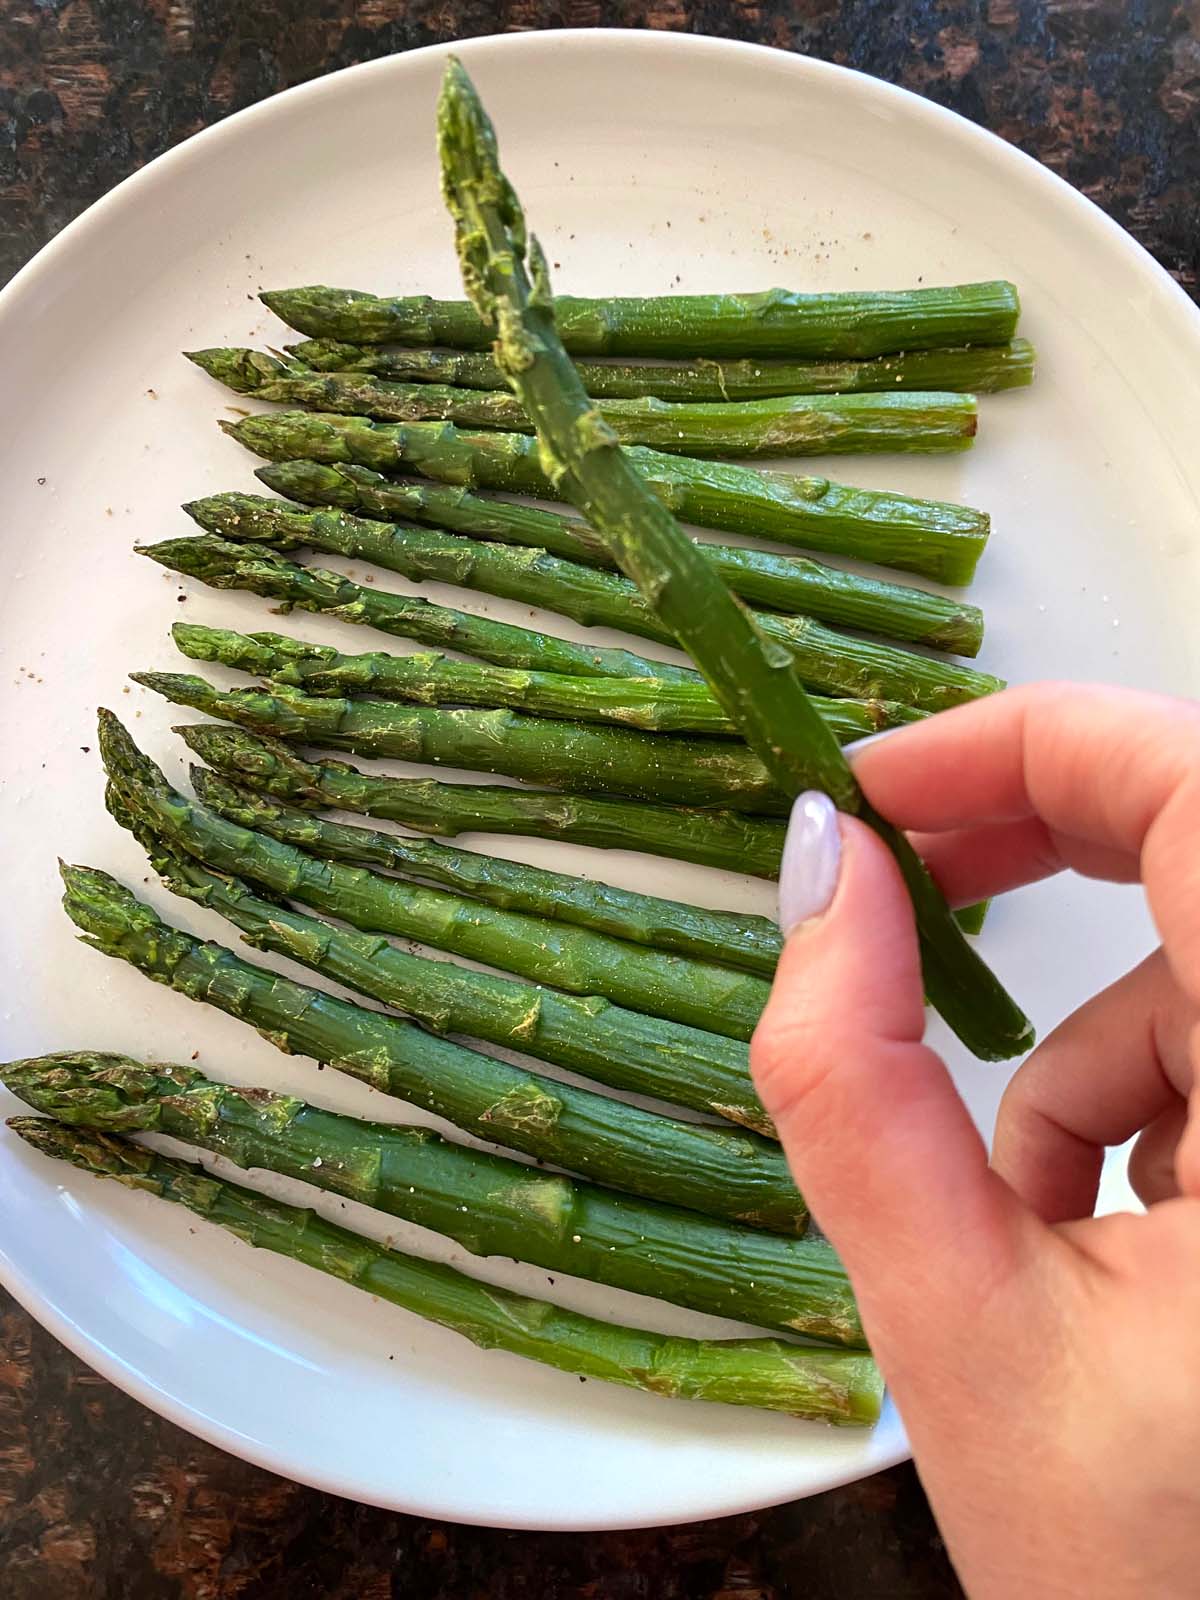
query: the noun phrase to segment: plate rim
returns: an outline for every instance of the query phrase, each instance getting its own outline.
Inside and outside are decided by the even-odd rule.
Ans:
[[[312,101],[345,93],[344,79],[395,73],[411,60],[434,60],[456,54],[470,62],[505,55],[586,47],[597,50],[640,50],[694,58],[736,55],[778,71],[829,81],[851,77],[857,89],[1008,166],[1016,182],[1033,182],[1086,225],[1098,229],[1161,301],[1161,313],[1178,319],[1200,346],[1200,307],[1136,239],[1097,204],[1035,158],[960,114],[904,88],[850,67],[770,46],[703,35],[620,28],[568,28],[501,34],[431,44],[348,66],[266,97],[185,138],[116,184],[53,236],[0,289],[0,335],[25,296],[71,252],[86,245],[90,231],[106,224],[111,214],[155,184],[185,174],[188,165],[227,141],[235,141],[258,120],[267,123],[278,113],[278,102]],[[192,1435],[266,1471],[329,1494],[399,1513],[478,1526],[533,1531],[591,1532],[676,1525],[678,1514],[653,1514],[631,1519],[468,1515],[435,1503],[372,1491],[348,1468],[299,1469],[284,1451],[252,1439],[163,1388],[92,1337],[25,1273],[0,1245],[0,1281],[21,1307],[73,1354],[131,1398]],[[819,1483],[803,1485],[764,1502],[760,1494],[699,1507],[684,1520],[742,1514],[841,1487],[909,1459],[910,1452],[902,1445],[882,1451],[865,1473],[859,1465],[828,1471]]]

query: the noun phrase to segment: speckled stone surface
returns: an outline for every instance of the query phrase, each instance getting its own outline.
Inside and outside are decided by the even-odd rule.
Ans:
[[[262,97],[335,68],[428,43],[499,31],[601,24],[649,26],[752,40],[848,64],[911,88],[973,118],[1046,162],[1118,219],[1194,294],[1200,286],[1200,0],[762,0],[661,0],[603,5],[594,0],[150,0],[0,0],[0,282],[113,183],[194,131]],[[907,1467],[805,1502],[749,1516],[660,1531],[583,1537],[502,1533],[428,1523],[345,1503],[273,1478],[181,1433],[92,1375],[0,1292],[0,1594],[7,1600],[553,1600],[943,1600],[960,1594],[914,1474]]]

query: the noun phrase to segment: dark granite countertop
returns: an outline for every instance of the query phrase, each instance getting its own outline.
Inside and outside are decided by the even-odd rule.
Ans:
[[[1193,294],[1200,284],[1200,0],[685,0],[602,4],[592,0],[0,0],[0,282],[113,183],[192,132],[262,97],[340,66],[437,41],[499,31],[566,26],[643,25],[752,40],[848,64],[916,90],[980,122],[1049,164],[1126,226]],[[830,1494],[760,1514],[659,1531],[589,1536],[511,1534],[436,1524],[349,1504],[271,1477],[183,1434],[97,1378],[0,1293],[0,1591],[7,1600],[432,1600],[788,1600],[945,1600],[959,1592],[912,1469],[902,1468]]]

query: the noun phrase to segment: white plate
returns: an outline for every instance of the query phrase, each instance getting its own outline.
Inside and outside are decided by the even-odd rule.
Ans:
[[[1196,687],[1199,318],[1179,290],[1125,234],[1045,170],[971,125],[902,92],[840,69],[751,47],[652,33],[573,32],[475,41],[461,48],[499,126],[505,159],[565,291],[904,285],[1009,275],[1020,284],[1042,367],[1034,390],[985,402],[979,446],[965,458],[837,462],[835,476],[977,502],[995,513],[995,535],[976,590],[991,625],[984,664],[1016,678],[1063,674],[1189,691]],[[182,773],[171,708],[122,684],[126,669],[178,666],[166,629],[177,616],[267,626],[260,601],[180,587],[130,551],[131,542],[188,530],[177,503],[200,493],[253,485],[250,459],[215,430],[223,394],[177,355],[182,347],[283,337],[252,291],[302,281],[458,293],[434,163],[433,104],[446,50],[439,47],[341,73],[248,110],[154,162],[67,229],[9,287],[0,301],[0,369],[5,373],[0,686],[6,742],[3,800],[3,1049],[6,1055],[84,1044],[187,1059],[239,1081],[282,1085],[348,1111],[386,1113],[361,1087],[280,1055],[240,1024],[194,1006],[76,944],[58,902],[55,856],[105,866],[141,889],[145,863],[104,815],[92,720],[97,701],[116,708],[171,773]],[[749,1412],[641,1397],[489,1353],[199,1224],[174,1209],[49,1165],[5,1134],[0,1159],[0,1241],[4,1282],[54,1333],[109,1378],[186,1428],[278,1472],[358,1499],[454,1520],[542,1528],[626,1527],[727,1513],[821,1490],[902,1458],[904,1434],[891,1411],[872,1434],[837,1432]],[[1148,949],[1152,936],[1135,894],[1065,881],[1011,897],[992,916],[984,949],[1043,1029]],[[766,887],[694,869],[512,840],[509,849],[660,891],[769,910]],[[560,1281],[572,1303],[668,1328],[709,1325],[648,1301]],[[1005,1075],[948,1053],[980,1124],[988,1126]],[[220,926],[148,885],[144,893],[178,921],[219,936]],[[538,1272],[472,1261],[472,1272],[538,1288]],[[297,629],[365,649],[362,633],[303,618]],[[455,1259],[439,1240],[413,1234],[420,1249]]]

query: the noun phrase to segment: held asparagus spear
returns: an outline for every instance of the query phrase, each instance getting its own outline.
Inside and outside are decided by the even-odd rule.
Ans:
[[[654,678],[587,678],[478,665],[427,653],[398,656],[382,652],[352,655],[275,633],[243,634],[202,625],[174,624],[172,634],[179,651],[193,660],[213,661],[321,696],[369,695],[430,705],[505,707],[559,719],[625,726],[647,732],[737,736],[705,684]],[[821,713],[840,739],[849,740],[917,718],[918,712],[883,701],[825,700],[818,702]]]
[[[817,1237],[785,1238],[625,1195],[448,1141],[430,1129],[362,1121],[316,1108],[295,1097],[215,1083],[193,1068],[89,1051],[70,1051],[0,1065],[0,1082],[33,1108],[64,1123],[108,1134],[160,1132],[225,1157],[244,1169],[258,1168],[295,1178],[445,1235],[478,1256],[504,1256],[708,1312],[837,1344],[866,1345],[849,1283],[830,1245]]]
[[[188,724],[173,729],[197,755],[222,772],[273,795],[312,807],[327,806],[402,824],[429,833],[450,837],[469,832],[558,840],[605,849],[630,850],[766,878],[777,878],[785,830],[783,822],[727,811],[635,803],[586,794],[558,793],[486,784],[476,785],[366,773],[336,760],[310,761],[284,742],[221,724]]]
[[[137,549],[171,569],[201,576],[228,574],[230,562],[239,559],[229,547],[232,541],[256,537],[247,554],[261,559],[277,539],[289,550],[301,542],[387,567],[415,581],[442,581],[559,612],[584,625],[623,629],[669,646],[678,642],[627,578],[556,558],[541,550],[482,543],[429,528],[382,523],[336,511],[291,511],[277,502],[242,496],[202,502],[190,508],[197,520],[233,537],[212,542],[174,539]],[[805,682],[819,691],[865,698],[890,698],[931,711],[997,691],[1002,681],[966,666],[837,632],[808,617],[756,613],[761,630],[793,653]],[[385,610],[389,597],[364,599],[365,609]]]
[[[921,942],[926,993],[966,1045],[985,1059],[1004,1059],[1025,1050],[1033,1041],[1030,1023],[962,935],[937,887],[905,837],[870,809],[837,745],[820,722],[789,658],[765,638],[643,482],[593,410],[557,335],[546,264],[536,244],[531,248],[532,287],[525,271],[526,233],[519,201],[500,169],[493,130],[460,63],[451,58],[444,76],[438,116],[444,195],[453,216],[465,287],[482,320],[497,326],[496,355],[535,425],[547,467],[610,544],[617,559],[700,666],[723,705],[786,794],[816,787],[874,828],[892,849],[911,895]]]
[[[974,605],[925,590],[843,571],[803,557],[698,542],[698,547],[736,593],[769,609],[810,615],[822,620],[970,656],[977,655],[983,636],[983,615]],[[543,548],[555,556],[587,566],[610,568],[616,564],[596,533],[583,520],[493,496],[481,497],[449,486],[417,482],[395,482],[367,468],[300,461],[262,467],[255,474],[279,494],[302,502],[335,506],[386,521],[411,519],[486,541]],[[213,528],[231,537],[228,528]]]
[[[224,915],[253,946],[287,956],[394,1008],[438,1033],[453,1033],[507,1047],[580,1073],[596,1082],[724,1118],[770,1137],[775,1133],[750,1085],[746,1048],[729,1039],[610,1005],[602,997],[563,995],[545,987],[492,976],[400,951],[379,935],[343,930],[255,895],[235,876],[207,870],[198,859],[183,856],[170,829],[154,830],[162,812],[140,790],[109,788],[109,813],[138,837],[168,888]]]
[[[548,917],[651,947],[771,977],[782,945],[778,928],[769,918],[693,906],[530,865],[392,833],[333,822],[229,780],[205,768],[193,767],[189,777],[201,802],[223,817],[323,858],[394,871],[407,878],[452,890],[507,910]]]
[[[884,1385],[872,1359],[864,1352],[808,1348],[772,1339],[702,1340],[666,1336],[616,1325],[475,1280],[453,1268],[396,1251],[337,1226],[313,1212],[267,1198],[259,1192],[212,1177],[197,1165],[163,1156],[125,1140],[65,1126],[48,1118],[11,1118],[8,1126],[44,1155],[181,1204],[199,1216],[225,1227],[240,1240],[301,1262],[465,1336],[480,1347],[505,1350],[581,1376],[597,1378],[662,1396],[751,1405],[842,1425],[869,1425],[878,1419]]]
[[[732,401],[801,394],[887,392],[899,390],[955,391],[979,394],[1029,385],[1034,373],[1034,350],[1028,341],[1019,337],[1008,344],[966,346],[898,353],[861,360],[798,361],[697,359],[675,363],[585,360],[574,363],[585,388],[592,398],[635,398],[649,395],[668,400]],[[298,363],[322,372],[361,371],[394,380],[458,385],[476,389],[507,389],[507,380],[493,356],[484,352],[437,349],[383,349],[317,338],[284,347]]]
[[[972,395],[910,392],[792,396],[747,401],[706,403],[663,401],[652,397],[596,401],[597,409],[622,441],[700,458],[955,451],[971,446],[977,427],[976,402]],[[245,348],[220,348],[188,353],[188,358],[238,393],[318,411],[364,416],[386,421],[449,421],[458,425],[533,432],[527,415],[510,391],[473,390],[428,383],[394,383],[362,373],[314,373]]]
[[[1017,289],[1007,281],[902,290],[800,294],[778,289],[755,293],[593,298],[558,297],[558,314],[565,346],[575,354],[690,357],[869,357],[894,351],[928,349],[957,344],[1000,344],[1012,339],[1020,310]],[[352,290],[308,286],[260,293],[260,299],[295,330],[311,336],[357,342],[490,349],[495,335],[491,311],[476,302],[435,300],[424,296],[385,298]]]
[[[601,995],[620,1006],[687,1024],[691,1028],[747,1040],[765,1003],[768,986],[757,977],[681,957],[669,956],[580,928],[482,906],[478,902],[362,869],[316,859],[289,845],[230,822],[170,788],[162,772],[139,751],[115,717],[101,713],[100,744],[106,771],[136,817],[174,850],[183,850],[219,871],[235,873],[270,890],[369,931],[414,939],[576,994]],[[687,1041],[699,1060],[706,1049],[716,1072],[732,1062],[744,1071],[745,1053],[724,1039]]]
[[[760,471],[734,462],[709,462],[633,446],[625,454],[653,494],[678,517],[687,522],[903,569],[952,585],[969,584],[987,541],[990,523],[986,513],[954,504],[841,485],[822,477]],[[353,463],[386,472],[416,473],[462,487],[496,489],[557,499],[568,498],[563,482],[545,471],[537,441],[526,434],[460,430],[450,423],[375,423],[362,418],[294,411],[265,413],[220,423],[221,429],[256,454],[276,462],[306,457],[324,464]]]
[[[130,963],[154,980],[249,1023],[284,1052],[307,1055],[440,1117],[482,1140],[497,1143],[621,1190],[790,1236],[803,1232],[806,1213],[778,1145],[740,1129],[684,1123],[566,1083],[555,1082],[436,1036],[396,1016],[367,1009],[246,962],[218,944],[206,943],[170,926],[111,877],[95,869],[63,866],[64,906],[90,946]]]

